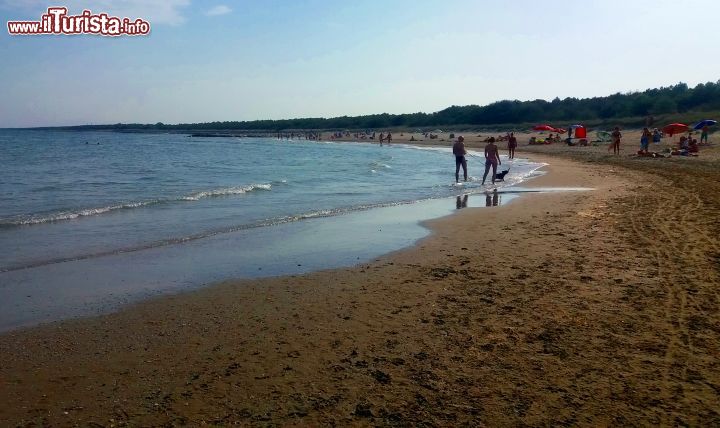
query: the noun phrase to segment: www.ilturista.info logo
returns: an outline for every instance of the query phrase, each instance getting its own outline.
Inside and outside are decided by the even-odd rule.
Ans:
[[[110,16],[106,13],[94,14],[89,10],[85,10],[79,15],[68,16],[68,9],[64,7],[51,7],[47,9],[47,13],[42,15],[40,21],[7,21],[7,27],[10,35],[72,35],[87,34],[105,36],[138,36],[150,34],[150,23],[140,18],[133,20]]]

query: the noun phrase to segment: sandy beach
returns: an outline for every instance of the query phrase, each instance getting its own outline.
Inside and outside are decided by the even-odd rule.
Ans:
[[[627,133],[622,156],[607,155],[606,146],[570,147],[563,145],[527,146],[522,138],[516,155],[548,163],[547,173],[529,186],[592,187],[594,191],[530,194],[503,207],[463,209],[428,224],[433,233],[415,246],[359,266],[304,275],[224,283],[194,292],[151,300],[105,316],[55,323],[0,335],[0,424],[4,426],[135,426],[229,424],[274,426],[375,425],[427,426],[584,425],[719,425],[720,410],[720,179],[717,147],[703,148],[698,158],[645,159],[628,156],[638,149],[634,133]],[[465,136],[469,147],[482,149],[481,137]]]

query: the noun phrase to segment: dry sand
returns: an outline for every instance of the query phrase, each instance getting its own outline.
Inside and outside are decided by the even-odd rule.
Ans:
[[[137,426],[174,424],[317,425],[627,425],[720,425],[720,245],[719,241],[720,185],[716,148],[694,159],[638,159],[607,156],[602,147],[524,146],[522,139],[518,154],[550,163],[549,174],[532,183],[536,186],[590,186],[593,192],[534,194],[497,208],[469,208],[429,223],[434,233],[414,247],[360,266],[305,275],[221,284],[199,291],[145,302],[112,315],[53,324],[0,335],[0,426],[28,425]]]

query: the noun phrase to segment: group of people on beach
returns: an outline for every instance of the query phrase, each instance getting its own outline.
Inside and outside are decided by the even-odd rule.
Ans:
[[[677,147],[669,150],[671,155],[693,155],[699,152],[699,145],[708,144],[709,127],[706,124],[701,130],[700,141],[693,137],[693,130],[689,130],[687,136],[681,136]],[[639,156],[657,155],[658,154],[649,152],[649,143],[659,144],[663,137],[663,133],[655,127],[651,132],[648,127],[644,127],[641,134]]]
[[[660,143],[662,137],[662,133],[656,128],[652,129],[654,130],[650,132],[649,128],[645,127],[642,132],[640,141],[641,145],[640,151],[647,152],[649,148],[649,144],[651,141],[656,144]]]
[[[484,150],[485,164],[485,169],[482,181],[482,185],[486,183],[487,175],[492,167],[492,174],[491,182],[495,184],[497,173],[497,167],[502,164],[499,153],[498,147],[495,143],[495,139],[491,138],[488,142]],[[456,162],[456,169],[455,173],[456,183],[459,183],[459,171],[462,166],[464,181],[468,181],[467,164],[466,156],[468,153],[464,144],[464,137],[459,135],[453,146],[453,152]],[[508,144],[510,148],[510,141],[514,141],[512,152],[514,158],[514,149],[518,143],[512,133]]]
[[[298,133],[292,132],[279,132],[274,136],[279,140],[291,140],[300,139],[320,141],[322,140],[322,133],[316,132],[296,132]]]

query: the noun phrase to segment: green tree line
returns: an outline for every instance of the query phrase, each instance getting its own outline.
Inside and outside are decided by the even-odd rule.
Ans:
[[[147,124],[90,125],[67,127],[62,129],[87,130],[156,130],[161,131],[184,130],[243,130],[270,131],[316,129],[336,130],[355,129],[413,128],[446,127],[465,125],[475,126],[505,124],[555,122],[560,123],[571,120],[594,121],[608,121],[616,118],[641,117],[698,111],[720,111],[720,80],[691,87],[684,83],[632,93],[618,93],[608,96],[578,99],[571,97],[548,101],[539,99],[530,101],[504,100],[485,105],[452,106],[434,113],[386,114],[388,113],[359,116],[345,116],[330,118],[304,118],[277,120],[234,121],[195,123],[186,123],[171,125],[161,123]]]

